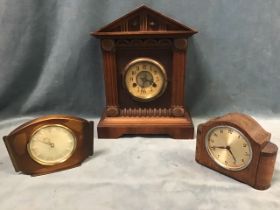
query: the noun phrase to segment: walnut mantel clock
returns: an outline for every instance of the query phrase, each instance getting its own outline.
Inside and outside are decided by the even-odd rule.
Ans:
[[[269,188],[272,179],[278,147],[270,141],[271,134],[264,130],[254,119],[247,115],[239,113],[230,113],[226,115],[212,119],[205,123],[199,125],[197,131],[196,158],[197,162],[223,174],[245,183],[257,189],[262,190]]]
[[[7,149],[14,167],[17,172],[20,171],[25,174],[34,175],[41,175],[75,167],[81,164],[85,159],[93,154],[93,123],[84,119],[67,115],[46,115],[27,122],[13,130],[9,135],[3,137]]]
[[[99,138],[117,138],[125,134],[166,134],[173,138],[182,139],[193,138],[194,131],[191,117],[184,104],[184,84],[186,63],[187,43],[187,38],[198,32],[173,20],[145,6],[142,6],[91,34],[100,39],[103,56],[106,100],[106,107],[102,117],[98,125],[98,134]]]

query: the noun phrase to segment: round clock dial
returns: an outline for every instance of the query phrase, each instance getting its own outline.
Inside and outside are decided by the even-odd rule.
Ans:
[[[32,159],[37,162],[43,165],[54,165],[66,161],[73,153],[76,147],[76,139],[71,130],[66,127],[61,125],[52,124],[41,127],[34,132],[27,146],[28,151]]]
[[[222,167],[226,169],[234,171],[238,171],[243,169],[247,167],[251,161],[252,157],[252,149],[250,144],[247,138],[238,130],[230,126],[217,126],[208,131],[207,135],[206,133],[205,143],[208,153],[213,160]]]
[[[125,86],[128,91],[136,100],[143,101],[150,101],[160,96],[165,90],[167,84],[166,73],[164,68],[161,64],[156,61],[152,59],[146,58],[139,58],[134,60],[127,65],[125,69],[124,80]]]

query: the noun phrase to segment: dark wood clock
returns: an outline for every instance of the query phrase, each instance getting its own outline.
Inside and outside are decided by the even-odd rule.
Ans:
[[[40,175],[71,168],[79,165],[89,156],[93,155],[93,123],[77,117],[64,115],[48,115],[46,116],[40,117],[25,123],[14,130],[8,135],[3,138],[14,167],[16,171],[20,171],[25,174],[36,175]]]
[[[273,173],[278,147],[270,141],[271,134],[264,130],[254,119],[247,115],[239,113],[229,113],[229,114],[212,119],[205,123],[199,125],[197,131],[196,158],[197,162],[221,173],[252,186],[257,189],[262,190],[269,188]]]
[[[196,31],[169,18],[145,6],[141,7],[118,19],[94,33],[91,34],[100,39],[103,56],[106,100],[106,107],[98,126],[98,138],[117,138],[125,134],[165,134],[177,139],[184,139],[193,138],[194,129],[191,117],[184,104],[184,86],[188,37],[192,36]]]

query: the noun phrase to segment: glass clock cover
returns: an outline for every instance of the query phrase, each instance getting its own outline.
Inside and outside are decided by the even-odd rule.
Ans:
[[[206,136],[205,141],[206,149],[211,158],[219,165],[224,168],[230,170],[234,171],[238,171],[243,169],[247,167],[250,163],[252,159],[252,149],[250,143],[246,137],[237,129],[233,127],[229,126],[218,126],[209,130]]]
[[[127,65],[125,69],[124,80],[125,86],[128,91],[136,100],[143,101],[150,101],[160,96],[164,91],[166,87],[167,83],[166,73],[164,67],[158,62],[152,59],[148,58],[139,58],[134,60]]]
[[[74,135],[71,130],[64,126],[60,125],[52,124],[53,125],[48,125],[41,127],[34,132],[31,137],[27,146],[28,151],[32,159],[37,162],[43,165],[53,165],[64,162],[71,156],[74,151],[76,147],[76,139]]]

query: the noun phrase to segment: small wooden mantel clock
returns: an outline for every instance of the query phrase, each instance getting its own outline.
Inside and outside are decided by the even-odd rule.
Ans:
[[[241,113],[230,113],[223,116],[214,118],[205,123],[199,125],[197,129],[196,160],[199,163],[205,166],[249,185],[259,190],[264,190],[270,187],[276,159],[278,147],[270,141],[271,134],[263,129],[260,124],[251,117]]]
[[[198,32],[173,20],[145,6],[142,6],[137,9],[124,16],[95,32],[91,35],[101,39],[101,47],[103,55],[106,98],[106,107],[102,117],[98,125],[98,138],[117,138],[125,134],[165,134],[177,139],[184,139],[193,138],[193,134],[194,130],[191,117],[184,105],[184,87],[187,47],[187,38]]]
[[[46,174],[79,166],[86,158],[93,155],[93,123],[84,119],[67,115],[46,115],[27,122],[16,128],[8,135],[3,137],[5,144],[14,167],[15,171],[34,176]]]

